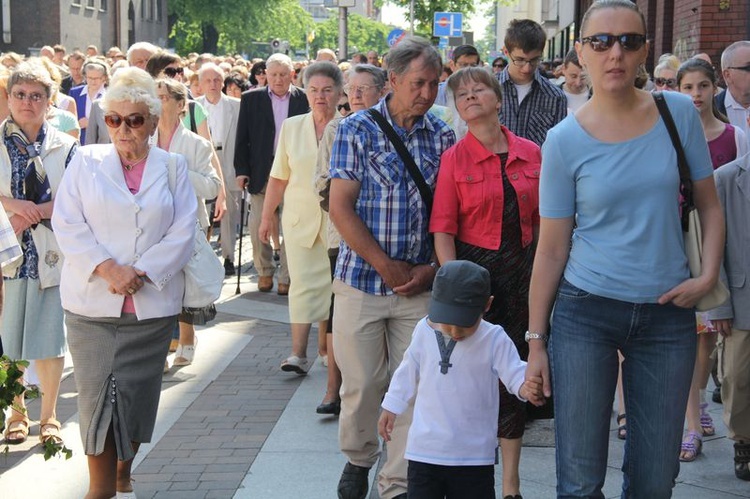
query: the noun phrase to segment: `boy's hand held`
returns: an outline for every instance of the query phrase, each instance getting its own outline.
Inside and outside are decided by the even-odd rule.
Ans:
[[[378,434],[387,442],[391,440],[391,435],[395,421],[396,415],[388,410],[383,409],[378,422]]]

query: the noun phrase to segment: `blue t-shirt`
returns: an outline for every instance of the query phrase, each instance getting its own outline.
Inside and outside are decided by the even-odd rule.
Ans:
[[[571,249],[564,275],[571,284],[593,294],[609,298],[636,303],[654,303],[664,293],[689,277],[679,213],[679,174],[676,154],[665,126],[661,119],[644,135],[620,143],[605,143],[594,138],[581,127],[574,115],[570,115],[550,131],[542,148],[542,167],[540,183],[540,216],[550,218],[576,217]],[[712,164],[699,116],[689,97],[675,92],[663,92],[678,129],[694,182],[712,176]]]

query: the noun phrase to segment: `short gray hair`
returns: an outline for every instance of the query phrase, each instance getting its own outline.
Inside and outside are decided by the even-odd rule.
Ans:
[[[304,86],[307,87],[311,78],[315,76],[321,76],[330,78],[334,83],[335,87],[340,90],[343,86],[343,76],[342,72],[337,65],[329,61],[319,61],[321,62],[316,62],[308,66],[304,72],[303,79]]]
[[[197,73],[200,81],[205,73],[208,71],[214,71],[220,76],[222,80],[225,78],[225,71],[218,65],[212,62],[203,63]]]
[[[733,57],[736,51],[741,48],[746,47],[750,47],[750,41],[745,40],[741,40],[733,43],[726,48],[722,53],[721,58],[721,69],[724,70],[729,68],[733,63]]]
[[[429,41],[424,38],[416,36],[410,36],[405,38],[389,51],[388,56],[388,74],[402,75],[408,71],[410,63],[423,56],[425,57],[425,64],[434,68],[439,74],[442,69],[442,62],[440,54],[434,46]]]
[[[152,55],[159,51],[160,48],[148,42],[137,42],[130,46],[127,51],[126,58],[130,61],[133,51],[139,50],[143,50],[147,51]]]
[[[285,66],[291,71],[294,71],[294,67],[291,59],[287,55],[280,53],[275,53],[269,57],[266,61],[266,69],[273,64],[277,64]]]
[[[349,71],[349,75],[350,77],[356,74],[368,74],[372,76],[374,84],[378,87],[379,90],[384,89],[386,82],[386,74],[384,70],[371,64],[359,64],[352,67]]]
[[[159,118],[161,111],[161,102],[156,93],[156,84],[153,78],[145,71],[136,67],[129,67],[118,70],[113,78],[103,99],[101,105],[104,111],[108,111],[111,103],[125,101],[137,104],[142,103],[147,106],[152,117]]]
[[[19,64],[11,70],[10,78],[8,79],[7,90],[9,94],[13,87],[18,84],[24,83],[39,84],[44,87],[47,98],[49,99],[57,88],[57,86],[52,79],[49,72],[41,63],[25,61]]]

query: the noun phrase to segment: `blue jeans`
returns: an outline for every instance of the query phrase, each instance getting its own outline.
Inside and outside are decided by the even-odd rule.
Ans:
[[[644,498],[657,499],[670,497],[679,469],[679,455],[685,410],[692,377],[696,346],[696,327],[694,310],[668,305],[630,303],[597,296],[580,289],[563,279],[559,287],[552,322],[549,349],[555,409],[557,490],[558,498],[580,497],[601,498],[606,473],[611,412],[618,374],[618,349],[623,355],[623,384],[628,429],[622,470],[624,475],[622,498]]]

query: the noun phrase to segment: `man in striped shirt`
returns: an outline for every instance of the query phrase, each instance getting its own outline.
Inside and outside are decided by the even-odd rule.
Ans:
[[[547,131],[565,118],[567,114],[567,100],[561,89],[555,86],[542,74],[538,71],[546,41],[546,35],[542,27],[536,22],[527,19],[511,21],[504,40],[504,52],[510,62],[503,71],[496,75],[503,89],[504,96],[499,116],[500,122],[517,135],[530,140],[541,146],[546,137]]]
[[[341,122],[332,148],[330,168],[330,217],[343,238],[334,276],[335,310],[333,321],[334,348],[342,376],[339,444],[348,461],[338,484],[338,498],[343,499],[363,499],[367,496],[369,469],[376,464],[379,453],[377,426],[379,407],[390,377],[400,363],[416,323],[426,315],[430,287],[435,274],[432,241],[428,233],[429,211],[414,180],[391,142],[368,111],[361,111]],[[455,143],[455,135],[447,124],[427,112],[436,98],[442,64],[439,52],[426,40],[414,37],[401,41],[388,55],[388,78],[392,92],[373,107],[388,121],[411,154],[428,187],[434,189],[441,154]],[[378,489],[382,499],[406,497],[406,463],[404,456],[407,432],[411,421],[411,409],[397,423],[388,446],[388,459],[378,476]]]

